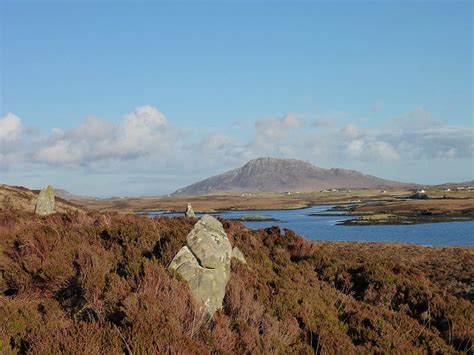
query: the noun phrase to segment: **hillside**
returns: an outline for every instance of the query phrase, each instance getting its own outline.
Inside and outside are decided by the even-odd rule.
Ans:
[[[38,190],[31,190],[21,186],[13,186],[2,184],[0,184],[0,210],[5,209],[12,209],[21,211],[32,212],[34,211],[39,192]],[[58,212],[64,212],[81,210],[82,208],[56,195],[55,200],[55,210]]]
[[[240,192],[274,192],[297,191],[304,192],[335,188],[395,188],[406,187],[411,185],[382,179],[372,176],[363,174],[357,171],[344,169],[323,169],[303,161],[293,159],[259,158],[250,161],[242,167],[212,177],[175,191],[172,195],[192,195],[211,194],[229,192],[233,193]]]
[[[468,181],[455,183],[446,183],[438,185],[436,185],[436,187],[441,188],[450,188],[465,187],[465,188],[474,186],[474,180],[472,180]]]
[[[290,231],[277,228],[251,231],[238,222],[222,221],[229,240],[244,253],[248,266],[232,261],[230,279],[227,285],[223,306],[209,323],[201,324],[188,286],[178,274],[166,268],[173,257],[186,242],[186,236],[198,220],[191,218],[150,218],[112,213],[56,214],[42,218],[26,212],[0,211],[0,353],[129,353],[189,353],[198,354],[221,353],[345,353],[470,353],[474,336],[473,248],[430,248],[408,245],[369,243],[329,243],[308,241]]]
[[[80,201],[90,199],[94,199],[94,197],[92,196],[83,196],[74,194],[69,192],[69,191],[62,189],[57,189],[56,187],[55,192],[55,194],[56,196],[61,198],[64,200],[73,202],[76,201]]]

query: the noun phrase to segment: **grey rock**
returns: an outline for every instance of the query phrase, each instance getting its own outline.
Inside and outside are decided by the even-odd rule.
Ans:
[[[55,203],[54,188],[50,185],[46,186],[48,187],[42,189],[39,194],[37,202],[35,209],[35,213],[42,216],[48,215],[54,213]]]
[[[195,215],[194,211],[190,203],[188,203],[185,214],[185,217],[193,217],[194,219]]]
[[[187,237],[187,244],[202,266],[206,268],[216,268],[222,265],[230,262],[232,251],[232,247],[229,241],[221,223],[215,218],[209,215],[205,215],[194,227]]]
[[[241,251],[238,247],[234,247],[232,250],[232,258],[234,258],[238,260],[240,262],[247,265],[246,259]]]
[[[232,254],[232,247],[224,230],[222,225],[218,220],[211,216],[205,215],[194,227],[187,237],[187,245],[180,249],[171,262],[169,268],[176,270],[188,283],[194,298],[202,308],[203,313],[209,317],[212,317],[216,310],[222,308],[222,304],[225,294],[225,289],[230,276],[230,261]]]

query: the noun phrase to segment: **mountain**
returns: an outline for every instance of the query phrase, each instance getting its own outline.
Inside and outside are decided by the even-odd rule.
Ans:
[[[252,160],[241,167],[204,180],[175,191],[172,195],[188,195],[211,194],[229,192],[234,193],[251,192],[317,191],[322,189],[337,188],[385,188],[406,187],[414,185],[387,180],[364,174],[355,170],[339,169],[323,169],[301,160],[289,159],[282,159],[265,157]]]

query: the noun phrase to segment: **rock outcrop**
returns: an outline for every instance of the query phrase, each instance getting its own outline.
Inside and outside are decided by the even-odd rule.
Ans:
[[[42,216],[48,215],[54,213],[55,203],[54,188],[50,185],[46,186],[48,187],[42,189],[39,194],[35,209],[35,213]]]
[[[185,217],[193,217],[194,219],[195,215],[194,211],[190,203],[188,203],[185,214]]]
[[[201,220],[197,222],[193,229],[187,236],[187,245],[180,249],[171,262],[169,268],[174,269],[188,282],[192,293],[196,301],[202,308],[203,313],[209,317],[212,317],[216,310],[222,308],[222,304],[225,294],[225,290],[230,274],[230,264],[231,258],[234,253],[231,245],[221,223],[215,218],[209,215],[204,215]],[[239,251],[244,261],[243,254]]]

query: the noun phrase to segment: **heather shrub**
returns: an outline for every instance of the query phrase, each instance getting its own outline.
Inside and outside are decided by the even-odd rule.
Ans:
[[[474,281],[473,271],[455,265],[470,265],[469,250],[448,251],[409,246],[400,250],[399,246],[311,242],[288,230],[282,231],[276,227],[251,232],[239,222],[223,221],[229,240],[244,253],[248,266],[233,260],[223,307],[210,321],[205,322],[185,283],[177,273],[166,269],[172,258],[183,245],[196,220],[188,218],[150,218],[114,213],[69,213],[40,217],[23,212],[0,211],[0,353],[7,353],[223,353],[298,353],[441,353],[468,352],[472,349],[474,308],[466,285]],[[454,288],[448,281],[448,277],[459,281]]]

